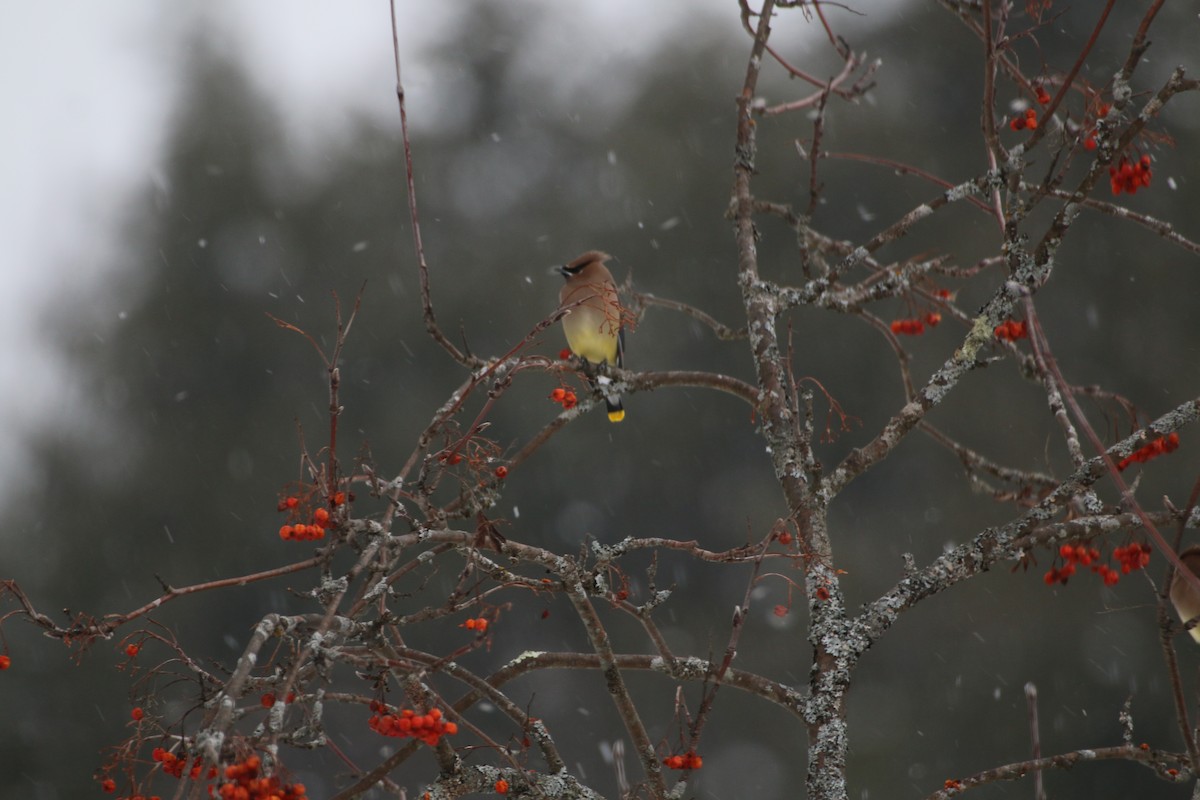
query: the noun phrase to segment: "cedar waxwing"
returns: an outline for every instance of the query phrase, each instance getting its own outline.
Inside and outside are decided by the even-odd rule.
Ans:
[[[1200,592],[1177,570],[1171,583],[1170,596],[1171,600],[1182,622],[1186,623],[1196,616],[1200,616]],[[1180,553],[1179,557],[1183,564],[1195,574],[1200,575],[1200,546],[1192,546]],[[1192,628],[1189,632],[1193,639],[1200,644],[1200,625]]]
[[[560,293],[560,309],[567,309],[563,319],[563,327],[569,347],[574,354],[584,360],[585,364],[609,364],[619,367],[623,365],[624,336],[622,314],[614,279],[604,262],[611,257],[600,251],[589,251],[556,269],[567,280]],[[625,416],[619,395],[605,393],[609,421],[620,422]],[[602,387],[611,381],[602,375],[598,380]]]

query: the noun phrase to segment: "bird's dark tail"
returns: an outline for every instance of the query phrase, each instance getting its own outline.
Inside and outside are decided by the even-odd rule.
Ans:
[[[607,408],[607,412],[610,422],[616,423],[622,421],[625,416],[625,411],[623,408],[621,400],[619,396],[609,396],[605,395],[605,400]]]

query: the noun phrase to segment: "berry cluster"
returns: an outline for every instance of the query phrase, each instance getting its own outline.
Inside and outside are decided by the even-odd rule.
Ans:
[[[288,523],[282,526],[279,531],[280,538],[286,541],[307,541],[323,539],[327,529],[333,525],[330,512],[327,508],[319,507],[314,510],[306,522],[301,521],[312,498],[317,495],[317,487],[301,485],[299,495],[290,495],[280,499],[276,510],[289,513]],[[353,494],[348,495],[343,491],[337,491],[329,496],[327,501],[330,508],[336,508],[354,499]]]
[[[1133,196],[1139,188],[1149,187],[1151,180],[1151,160],[1149,155],[1143,154],[1138,161],[1130,163],[1126,158],[1122,158],[1119,166],[1109,166],[1110,186],[1113,195],[1120,195],[1123,191]]]
[[[1106,586],[1112,586],[1119,582],[1120,576],[1143,568],[1149,564],[1151,549],[1146,543],[1133,543],[1115,548],[1112,554],[1120,566],[1119,570],[1101,561],[1101,554],[1096,548],[1088,547],[1081,543],[1076,544],[1066,543],[1060,546],[1058,555],[1064,562],[1063,566],[1051,568],[1044,576],[1044,581],[1048,586],[1057,583],[1066,585],[1070,577],[1075,574],[1078,567],[1086,567],[1098,575]]]
[[[1027,338],[1029,334],[1027,323],[1024,321],[1009,320],[994,328],[994,335],[999,339],[1007,341],[1015,341],[1019,339]]]
[[[552,401],[561,405],[566,410],[573,408],[577,405],[578,399],[573,391],[560,387],[553,390],[549,396]]]
[[[703,759],[694,752],[688,752],[687,754],[681,755],[674,755],[664,758],[662,763],[669,769],[678,770],[689,770],[700,769],[703,765]]]
[[[922,317],[905,319],[898,319],[891,322],[890,326],[892,333],[906,335],[920,335],[924,333],[926,325],[930,327],[936,327],[941,321],[941,313],[929,312]]]
[[[486,631],[489,624],[488,620],[482,617],[468,619],[458,627],[463,627],[469,630],[473,630],[482,633]]]
[[[194,759],[190,771],[187,767],[187,758],[178,756],[158,746],[152,752],[153,761],[160,763],[165,774],[181,779],[186,770],[190,779],[195,780],[199,779],[204,769],[202,758],[198,756]],[[209,767],[206,777],[210,780],[217,776],[216,767]]]
[[[1024,116],[1015,117],[1010,123],[1010,128],[1014,131],[1019,131],[1025,129],[1035,129],[1038,127],[1037,114],[1037,110],[1033,108],[1025,109]]]
[[[1114,548],[1113,555],[1121,565],[1121,573],[1126,574],[1144,568],[1149,564],[1152,547],[1146,543],[1132,543],[1126,546]]]
[[[440,709],[434,708],[426,714],[418,714],[410,709],[403,709],[399,714],[387,712],[387,706],[377,701],[373,701],[370,706],[373,715],[368,722],[369,728],[382,735],[396,737],[411,736],[432,746],[436,746],[443,735],[452,735],[458,732],[456,723],[444,720]]]
[[[306,800],[306,790],[303,784],[298,783],[283,785],[278,776],[260,777],[261,762],[259,756],[253,755],[241,762],[226,767],[224,773],[227,781],[218,788],[217,795],[225,800]]]
[[[281,527],[279,533],[280,538],[286,541],[308,541],[322,539],[325,535],[326,530],[331,524],[329,511],[324,508],[318,508],[313,512],[310,524],[286,524]]]
[[[294,496],[288,496],[279,501],[276,510],[281,512],[296,509],[299,505],[300,501],[298,497]]]
[[[505,794],[509,791],[509,786],[508,782],[504,779],[499,779],[495,782],[494,787],[495,791],[499,794]]]
[[[1134,463],[1144,463],[1160,456],[1174,451],[1179,445],[1179,433],[1173,432],[1166,436],[1158,438],[1150,442],[1119,461],[1116,468],[1122,471]]]

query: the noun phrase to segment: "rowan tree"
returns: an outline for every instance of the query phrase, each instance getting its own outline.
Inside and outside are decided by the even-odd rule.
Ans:
[[[388,172],[365,167],[356,179],[403,188],[404,206],[381,204],[391,227],[388,274],[415,288],[389,297],[367,267],[341,251],[316,273],[333,295],[321,303],[238,299],[264,317],[258,336],[275,336],[314,367],[285,397],[314,411],[277,425],[296,452],[275,496],[252,498],[277,518],[251,549],[221,551],[220,574],[185,581],[161,568],[122,576],[137,600],[128,609],[46,612],[61,602],[3,582],[3,671],[18,671],[31,643],[6,644],[22,622],[68,645],[85,669],[98,648],[113,648],[129,691],[128,720],[99,759],[98,789],[125,797],[413,796],[654,797],[803,794],[816,800],[877,792],[945,798],[1017,779],[1093,797],[1096,785],[1193,787],[1200,771],[1187,626],[1170,611],[1169,587],[1200,585],[1178,559],[1200,517],[1190,427],[1200,414],[1188,318],[1200,246],[1185,196],[1192,183],[1197,81],[1153,40],[1173,20],[1161,0],[1122,7],[942,0],[888,33],[922,91],[900,97],[882,60],[856,42],[853,9],[835,3],[767,1],[730,10],[743,30],[723,100],[721,157],[696,144],[705,169],[726,181],[729,195],[684,218],[671,212],[623,252],[622,192],[662,167],[651,158],[619,174],[619,138],[590,118],[569,141],[603,154],[564,170],[512,156],[512,196],[491,198],[516,214],[524,196],[576,184],[568,204],[607,219],[609,242],[578,242],[616,253],[629,359],[600,373],[626,397],[628,420],[610,427],[595,369],[562,349],[557,288],[526,262],[514,270],[485,239],[504,237],[485,194],[505,186],[472,174],[465,144],[409,135],[417,109],[405,91],[406,52],[395,50],[397,115]],[[389,363],[404,388],[395,395],[360,378],[377,356],[361,357],[397,313],[420,325],[439,372]],[[199,648],[171,608],[216,618],[241,603],[255,612],[230,655]],[[1088,619],[1103,609],[1117,631],[1107,655],[1121,691],[1074,693],[1107,630]],[[661,119],[620,135],[653,139],[666,164],[691,134]],[[626,251],[669,261],[678,248],[658,240],[683,225],[693,261],[644,271]],[[518,156],[542,147],[527,119],[502,133],[477,125],[466,141],[523,137]],[[1049,639],[1076,651],[1046,666],[1015,656]],[[507,271],[509,292],[527,275],[537,300],[510,300],[482,275]],[[423,199],[457,192],[462,220],[429,213]],[[578,48],[604,81],[603,54]],[[809,28],[819,49],[780,33]],[[950,69],[965,48],[974,73]]]

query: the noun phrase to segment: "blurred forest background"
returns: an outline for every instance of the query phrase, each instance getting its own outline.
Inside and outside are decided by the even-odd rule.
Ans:
[[[24,336],[58,350],[70,382],[4,433],[29,448],[8,480],[0,577],[13,577],[44,610],[126,612],[173,586],[271,568],[308,552],[278,539],[277,493],[299,475],[299,429],[315,449],[326,433],[324,372],[309,343],[271,323],[268,312],[330,343],[334,291],[346,306],[365,283],[362,306],[343,361],[342,454],[367,453],[382,475],[393,474],[462,373],[424,336],[405,197],[386,4],[374,4],[372,91],[394,116],[331,110],[320,131],[295,130],[278,110],[284,86],[248,73],[226,28],[203,19],[170,26],[179,81],[162,152],[150,150],[138,196],[119,210],[120,244],[103,270],[85,259],[46,267],[69,277]],[[560,280],[546,271],[588,248],[605,249],[639,290],[692,303],[733,327],[742,324],[728,207],[735,104],[751,42],[739,27],[737,3],[655,3],[652,43],[641,51],[621,38],[650,12],[635,4],[612,29],[581,31],[572,4],[476,1],[442,13],[437,36],[422,37],[423,3],[399,3],[404,40],[419,200],[436,307],[443,326],[479,355],[501,355],[555,307]],[[1137,739],[1179,749],[1147,579],[1134,575],[1109,590],[1091,579],[1050,590],[1038,570],[992,573],[920,605],[865,657],[851,700],[851,786],[854,797],[922,797],[952,778],[1029,755],[1024,684],[1039,686],[1045,753],[1119,742],[1119,708],[1131,694]],[[784,505],[745,407],[713,391],[667,390],[627,397],[628,420],[614,427],[598,412],[572,425],[510,477],[497,512],[531,540],[555,547],[659,533],[724,548],[764,535]],[[1038,306],[1067,380],[1122,391],[1152,416],[1198,393],[1200,264],[1143,229],[1092,216],[1081,222]],[[936,2],[866,2],[836,23],[853,48],[883,59],[868,103],[830,108],[825,147],[890,157],[957,183],[985,169],[979,130],[980,44]],[[0,677],[0,800],[91,797],[103,749],[125,738],[131,698],[116,643],[98,643],[78,659],[22,622],[2,629],[15,665]],[[1011,513],[969,490],[956,461],[930,441],[916,438],[845,493],[833,538],[852,606],[875,597],[902,577],[902,552],[924,561]],[[798,373],[816,377],[862,425],[823,447],[830,460],[865,442],[904,399],[894,358],[880,335],[847,317],[794,317]],[[804,780],[803,731],[776,709],[741,700],[718,707],[694,794],[703,798],[796,797]],[[977,373],[931,419],[1002,463],[1064,475],[1067,467],[1042,395],[1007,361]],[[309,610],[287,580],[178,600],[153,616],[207,663],[230,663],[263,613]],[[861,163],[825,161],[817,228],[859,242],[938,191],[933,186]],[[1179,144],[1155,150],[1155,185],[1128,202],[1200,237],[1200,108],[1192,95],[1171,106],[1160,124]],[[627,342],[631,369],[711,369],[754,381],[745,342],[721,342],[688,318],[653,308]],[[619,735],[599,676],[585,674],[528,687],[573,723],[563,750],[589,778],[610,773],[605,747]],[[757,590],[746,664],[803,685],[810,664],[802,611],[774,618],[786,588],[779,582]],[[729,611],[745,591],[745,575],[732,570],[665,574],[689,599],[672,635],[699,653],[723,647]],[[792,142],[811,136],[811,122],[799,114],[761,123],[759,195],[804,206],[809,175]],[[962,204],[916,229],[884,258],[938,250],[965,266],[995,251],[998,235],[987,217]],[[1054,798],[1123,797],[1152,785],[1157,797],[1182,797],[1130,764],[1095,764],[1046,778]],[[494,407],[489,435],[507,447],[522,441],[554,416],[549,375],[521,381]],[[1154,88],[1200,41],[1193,4],[1170,3],[1160,16],[1138,89]],[[1147,474],[1139,495],[1152,509],[1166,493],[1181,507],[1200,466],[1194,431],[1183,431],[1183,448]],[[519,620],[496,635],[494,658],[578,637],[565,614]],[[782,15],[772,44],[813,73],[835,68],[798,11]],[[1119,66],[1142,4],[1119,4],[1091,60],[1100,84]],[[1047,64],[1064,69],[1087,36],[1085,15],[1069,15],[1038,39]],[[791,230],[764,223],[761,253],[770,277],[794,277],[798,260]],[[963,337],[948,324],[909,343],[922,380]],[[333,790],[338,766],[317,756],[296,756],[296,773],[316,798]],[[9,341],[9,394],[21,399],[23,340]],[[764,91],[773,103],[805,93],[773,70]],[[1001,278],[999,272],[963,290],[961,306],[975,309]],[[364,728],[341,747],[369,754],[384,745]],[[37,221],[42,237],[64,236],[52,214]],[[1200,652],[1187,652],[1183,669],[1193,690]],[[564,345],[553,329],[536,346],[551,355]],[[55,35],[9,28],[5,37]]]

